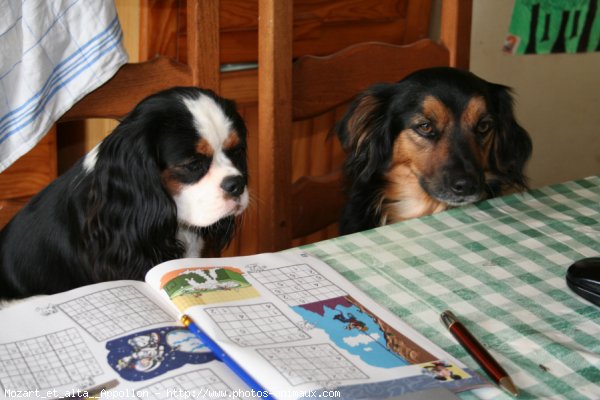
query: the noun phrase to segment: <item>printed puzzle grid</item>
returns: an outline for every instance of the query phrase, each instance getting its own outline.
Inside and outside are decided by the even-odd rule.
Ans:
[[[73,383],[77,383],[102,374],[101,368],[75,328],[71,328],[50,334],[25,340],[3,344],[0,344],[0,382],[4,389],[24,390],[45,389]]]
[[[158,323],[173,322],[172,318],[153,302],[132,286],[124,286],[100,291],[60,304],[59,308],[98,341],[102,341],[136,329]]]
[[[319,344],[317,345],[293,346],[260,349],[256,350],[281,373],[292,385],[298,385],[304,383],[318,381],[330,381],[364,379],[369,378],[348,360],[330,344]]]
[[[338,297],[346,295],[346,293],[324,277],[307,264],[299,264],[290,266],[250,273],[252,277],[257,280],[288,305],[293,307],[302,304],[307,304]]]
[[[240,306],[211,307],[206,309],[207,314],[214,320],[225,334],[233,341],[241,346],[254,346],[309,339],[311,338],[301,330],[289,319],[272,303],[264,303],[254,305]]]
[[[183,398],[182,393],[195,398],[218,399],[238,399],[238,397],[232,395],[233,390],[229,387],[216,375],[211,371],[207,369],[203,369],[178,375],[174,377],[162,380],[149,386],[143,387],[136,392],[143,396],[139,398],[153,400],[174,399],[178,395]]]

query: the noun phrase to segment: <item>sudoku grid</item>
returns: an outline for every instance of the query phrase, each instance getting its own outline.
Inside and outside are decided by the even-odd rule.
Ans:
[[[303,332],[272,303],[264,303],[255,305],[239,306],[212,307],[206,309],[207,314],[212,318],[229,338],[240,346],[255,346],[301,340],[310,339],[310,336]]]
[[[238,397],[233,396],[233,390],[229,387],[213,372],[207,369],[202,369],[178,375],[171,378],[165,379],[148,386],[140,388],[136,392],[143,396],[137,396],[143,399],[158,400],[178,398],[189,398],[183,395],[195,398],[218,399],[237,399]]]
[[[43,389],[57,387],[68,384],[80,382],[103,373],[101,368],[75,328],[68,328],[54,333],[15,342],[0,344],[0,382],[4,389],[25,390]]]
[[[293,385],[297,385],[308,382],[337,381],[344,380],[365,379],[369,377],[355,366],[330,344],[319,344],[315,345],[292,346],[258,349],[257,351],[270,363]]]
[[[137,329],[143,327],[158,323],[173,322],[173,317],[171,317],[152,301],[132,286],[124,286],[100,291],[59,304],[60,309],[98,341],[103,341]]]
[[[302,304],[307,304],[342,296],[346,295],[346,293],[324,277],[307,264],[300,264],[250,273],[253,278],[257,280],[267,288],[290,306],[296,306]]]

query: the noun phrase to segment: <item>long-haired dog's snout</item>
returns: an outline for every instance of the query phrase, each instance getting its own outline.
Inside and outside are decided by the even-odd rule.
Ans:
[[[482,199],[485,195],[485,187],[484,176],[481,170],[477,170],[474,162],[461,163],[457,159],[457,163],[449,163],[446,168],[442,167],[431,181],[422,178],[421,185],[435,199],[453,206],[472,203]]]
[[[451,207],[468,204],[487,198],[528,188],[523,171],[532,149],[531,141],[527,133],[516,121],[513,114],[513,102],[509,87],[488,82],[470,73],[451,68],[432,68],[416,72],[396,84],[378,84],[361,93],[350,106],[346,114],[336,127],[338,136],[347,154],[345,173],[348,199],[341,220],[341,233],[349,233],[441,211]]]

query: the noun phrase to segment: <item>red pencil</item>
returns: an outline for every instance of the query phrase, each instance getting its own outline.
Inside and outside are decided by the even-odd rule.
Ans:
[[[507,373],[498,363],[493,357],[466,328],[451,311],[447,310],[441,313],[441,320],[463,348],[469,353],[494,382],[514,396],[518,396],[518,390]]]

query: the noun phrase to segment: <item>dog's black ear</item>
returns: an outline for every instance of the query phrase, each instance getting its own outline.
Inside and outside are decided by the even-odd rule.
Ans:
[[[175,239],[178,225],[175,205],[161,183],[160,171],[154,144],[150,142],[149,127],[142,116],[126,118],[99,146],[95,164],[89,173],[90,184],[83,224],[81,254],[86,254],[87,259],[96,280],[107,280],[126,277],[133,279],[143,279],[145,272],[157,263],[183,255],[182,244]]]
[[[347,155],[346,164],[346,173],[352,182],[360,181],[365,182],[370,180],[373,175],[385,165],[385,160],[389,159],[391,152],[391,139],[388,131],[390,122],[386,115],[392,88],[390,84],[378,84],[361,93],[350,105],[345,115],[336,125],[336,131],[341,144]]]
[[[513,107],[514,101],[509,88],[502,85],[494,84],[493,89],[495,93],[493,97],[498,115],[497,130],[494,140],[491,155],[491,168],[498,178],[502,181],[501,184],[520,190],[527,189],[527,179],[524,173],[524,169],[525,165],[532,153],[532,143],[529,135],[526,130],[518,124],[514,115]]]

